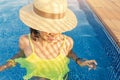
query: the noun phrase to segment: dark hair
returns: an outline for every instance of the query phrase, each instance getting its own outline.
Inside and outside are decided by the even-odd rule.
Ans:
[[[36,39],[40,37],[40,31],[32,28],[30,28],[30,32],[32,39],[36,41]],[[34,34],[33,38],[32,35],[32,34]]]

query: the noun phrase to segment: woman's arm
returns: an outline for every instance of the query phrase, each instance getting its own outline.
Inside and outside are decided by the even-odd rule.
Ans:
[[[73,59],[75,62],[81,66],[88,66],[90,68],[96,69],[97,62],[94,60],[88,60],[81,58],[77,57],[73,52],[72,50],[71,50],[68,55],[68,57]]]
[[[16,55],[11,58],[13,60],[17,58],[22,57],[24,58],[25,56],[24,51],[20,49],[20,50]]]
[[[69,55],[66,57],[72,58],[75,62],[77,58],[77,56],[73,53],[72,49],[68,54]]]
[[[72,39],[73,38],[67,37],[67,43],[66,41],[67,45],[66,43],[67,47],[66,49],[68,50],[68,54],[67,55],[68,57],[73,59],[75,62],[81,66],[89,66],[87,67],[91,68],[95,69],[97,64],[98,63],[94,60],[87,60],[83,58],[80,58],[75,55],[72,50],[73,46],[73,42],[74,43]]]
[[[25,35],[24,35],[20,37],[19,41],[19,45],[20,51],[14,56],[4,64],[5,65],[0,66],[0,71],[1,71],[14,66],[16,65],[16,62],[13,60],[20,57],[25,57],[24,51],[27,46],[29,46],[29,41],[27,36]]]
[[[2,71],[8,68],[10,68],[16,65],[16,62],[13,60],[20,57],[24,57],[23,58],[25,57],[24,51],[20,49],[20,51],[14,56],[4,64],[5,65],[0,66],[0,71]]]
[[[79,58],[74,54],[76,53],[73,53],[72,49],[68,54],[67,58],[68,57],[72,59],[73,59],[77,64],[79,59],[79,64],[81,66],[82,66],[82,62],[84,62],[80,60],[80,58]]]

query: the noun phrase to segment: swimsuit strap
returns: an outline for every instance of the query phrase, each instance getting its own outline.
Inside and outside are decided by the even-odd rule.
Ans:
[[[34,52],[34,47],[32,43],[31,36],[30,34],[28,35],[30,44],[32,49],[32,52]]]
[[[66,37],[64,35],[64,39],[60,49],[60,54],[65,45],[66,39]]]
[[[60,49],[60,54],[65,45],[66,39],[65,35],[64,38],[64,39]],[[30,34],[28,35],[29,37],[30,44],[32,48],[32,52],[34,52],[34,46],[33,46]]]

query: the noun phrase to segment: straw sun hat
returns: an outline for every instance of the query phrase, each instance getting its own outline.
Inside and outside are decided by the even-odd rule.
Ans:
[[[23,8],[20,9],[20,19],[28,26],[32,28],[37,30],[42,31],[53,33],[63,32],[68,31],[72,29],[77,25],[77,21],[76,17],[73,12],[69,9],[67,7],[67,0],[34,0],[33,3],[23,7]]]

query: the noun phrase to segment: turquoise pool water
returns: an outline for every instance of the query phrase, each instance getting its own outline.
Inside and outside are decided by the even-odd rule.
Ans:
[[[120,53],[119,49],[114,43],[114,42],[109,35],[105,29],[94,14],[89,8],[86,3],[85,0],[69,0],[69,8],[71,8],[74,12],[76,15],[78,19],[78,24],[76,28],[71,31],[64,33],[65,34],[73,38],[74,42],[74,46],[73,50],[79,57],[83,57],[89,59],[95,59],[98,63],[97,69],[89,71],[87,67],[79,67],[72,59],[69,65],[70,70],[68,80],[120,80]],[[19,9],[24,5],[28,4],[28,0],[0,0],[0,65],[4,64],[4,63],[19,51],[18,40],[21,35],[30,33],[28,27],[21,22],[19,18]],[[23,80],[23,76],[26,74],[26,70],[22,68],[21,69],[19,63],[16,67],[0,72],[0,80]]]

